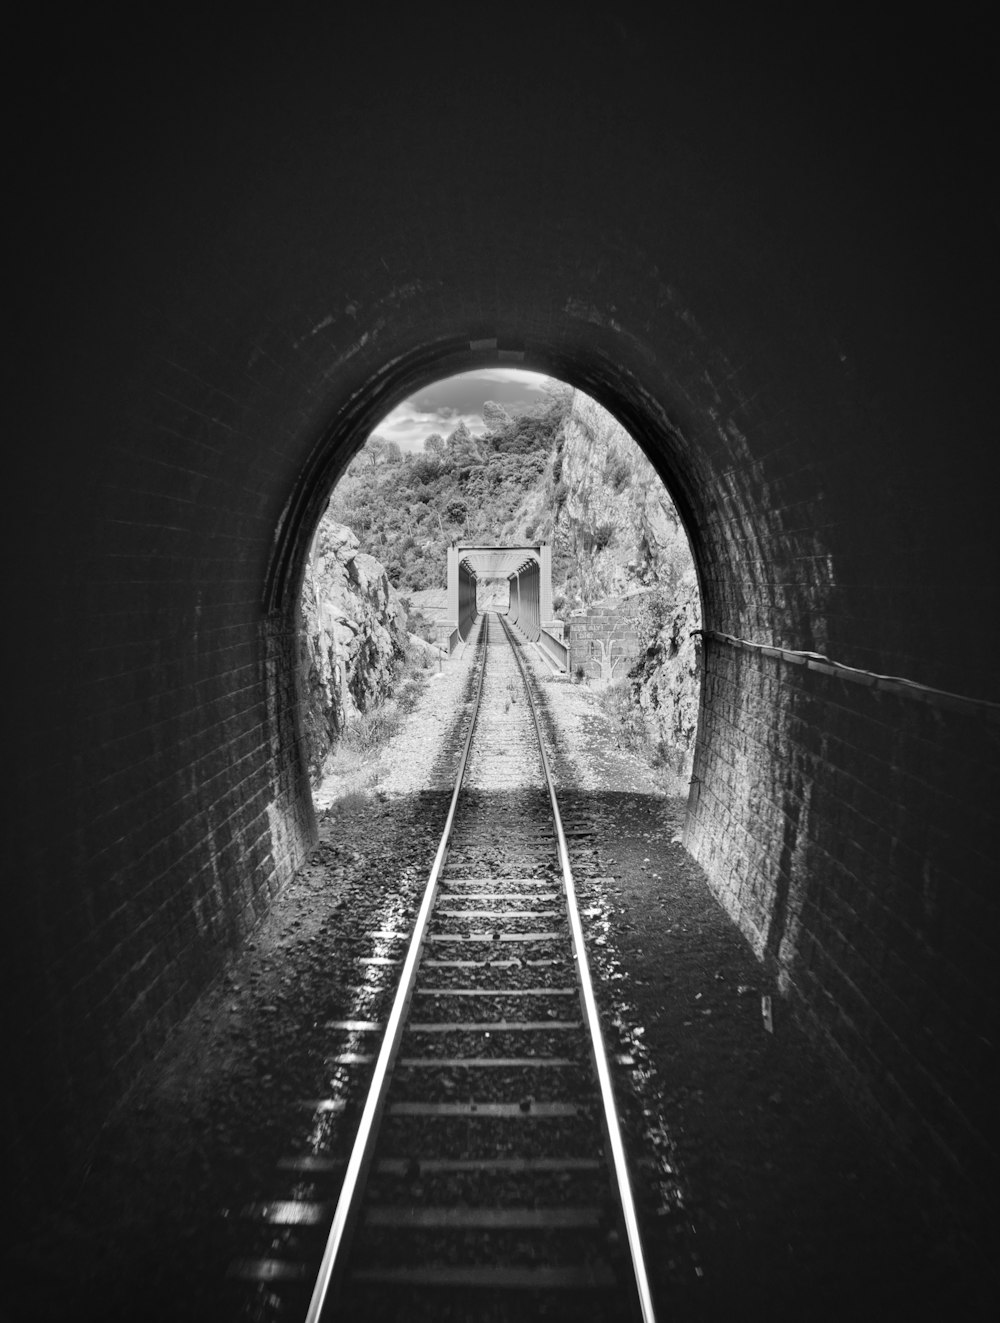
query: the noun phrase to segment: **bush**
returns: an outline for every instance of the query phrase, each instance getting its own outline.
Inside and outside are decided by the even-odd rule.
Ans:
[[[647,743],[646,723],[643,714],[635,702],[631,682],[625,679],[612,682],[597,692],[598,703],[611,719],[613,736],[618,747],[630,752],[639,753],[643,751]]]
[[[368,755],[377,752],[399,729],[401,715],[397,703],[390,699],[380,705],[360,714],[349,723],[340,743],[345,750]]]
[[[419,610],[413,609],[408,611],[408,618],[407,627],[410,633],[414,634],[432,644],[436,642],[436,629],[434,623],[426,617]]]
[[[630,480],[632,469],[628,459],[622,455],[614,455],[609,457],[605,470],[605,480],[616,494],[621,492]]]
[[[592,531],[591,536],[593,549],[598,552],[603,550],[613,543],[616,533],[616,528],[613,522],[605,522],[595,527]]]

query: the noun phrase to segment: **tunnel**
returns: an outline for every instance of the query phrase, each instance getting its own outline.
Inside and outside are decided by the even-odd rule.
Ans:
[[[995,1069],[997,748],[995,439],[995,226],[987,200],[991,71],[977,18],[940,27],[914,10],[902,27],[867,16],[863,30],[806,9],[733,21],[669,8],[598,13],[577,24],[535,12],[529,29],[410,13],[389,22],[341,11],[159,27],[73,15],[51,33],[22,33],[24,56],[47,80],[17,136],[14,430],[8,455],[8,899],[4,961],[5,1135],[14,1182],[53,1186],[84,1164],[95,1135],[305,857],[316,829],[299,743],[296,603],[310,540],[336,479],[379,420],[422,384],[475,367],[514,364],[548,373],[595,397],[627,428],[663,478],[691,539],[703,607],[701,713],[684,841],[865,1122],[929,1181],[963,1199],[981,1198],[998,1173],[988,1080]],[[544,629],[544,604],[523,574],[513,593],[531,629]]]

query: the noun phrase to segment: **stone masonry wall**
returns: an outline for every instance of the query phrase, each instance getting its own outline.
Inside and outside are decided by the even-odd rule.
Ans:
[[[642,648],[636,629],[637,605],[634,598],[615,599],[589,607],[585,614],[574,614],[565,626],[570,648],[569,672],[575,676],[581,672],[585,678],[598,684],[624,678],[638,659]]]

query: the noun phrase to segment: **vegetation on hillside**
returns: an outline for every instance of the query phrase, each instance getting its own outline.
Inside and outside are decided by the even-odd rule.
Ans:
[[[328,515],[353,529],[363,550],[379,559],[400,592],[445,586],[447,546],[453,541],[529,541],[551,536],[553,519],[532,519],[528,508],[549,498],[557,505],[559,439],[573,393],[555,385],[544,404],[514,417],[496,403],[487,402],[482,412],[487,431],[477,437],[462,422],[446,439],[431,433],[421,453],[405,454],[376,434],[354,458],[332,496]]]
[[[485,429],[478,437],[462,421],[447,438],[432,432],[419,453],[405,453],[376,433],[355,456],[333,493],[327,517],[354,530],[362,550],[383,563],[394,586],[403,594],[446,586],[447,549],[451,541],[513,543],[548,542],[552,549],[553,608],[561,618],[604,598],[641,589],[663,590],[671,604],[697,598],[697,588],[686,536],[671,502],[651,465],[616,420],[592,399],[553,381],[543,404],[514,416],[491,400],[481,410]]]

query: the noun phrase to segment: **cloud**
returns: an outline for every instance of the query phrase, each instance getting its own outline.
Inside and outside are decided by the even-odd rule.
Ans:
[[[493,381],[513,382],[528,390],[534,390],[541,393],[550,378],[544,374],[522,369],[494,368],[486,368],[471,374],[466,374]]]
[[[479,435],[485,430],[480,413],[484,403],[491,398],[511,411],[536,404],[541,400],[548,377],[522,369],[500,367],[482,369],[446,378],[421,389],[391,412],[375,430],[408,450],[420,450],[427,436],[436,431],[445,437],[463,421],[472,433]]]

